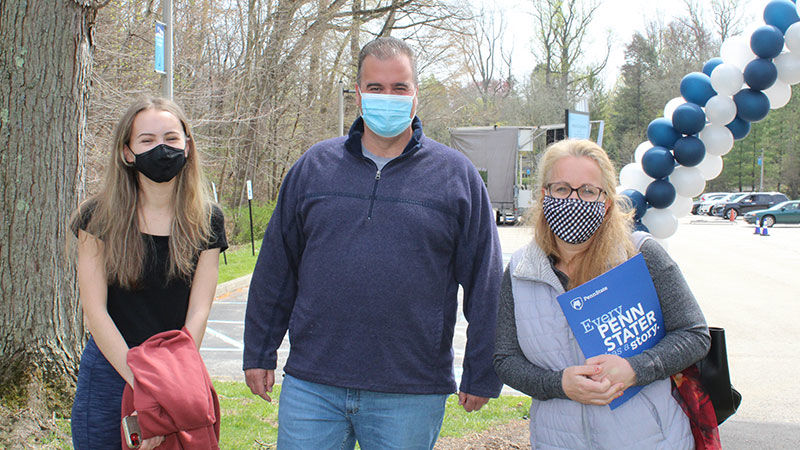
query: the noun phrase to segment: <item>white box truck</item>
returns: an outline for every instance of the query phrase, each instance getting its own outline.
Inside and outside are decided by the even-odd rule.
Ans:
[[[450,129],[452,147],[464,153],[472,162],[479,171],[487,187],[492,206],[495,211],[497,224],[515,224],[532,205],[535,195],[531,189],[537,161],[536,157],[550,143],[561,140],[568,136],[579,138],[590,138],[593,123],[598,125],[596,129],[596,140],[601,147],[604,125],[602,120],[589,121],[589,113],[565,110],[565,123],[540,126],[498,126],[454,128]]]
[[[535,169],[533,164],[534,142],[549,129],[563,128],[563,124],[559,126],[538,127],[506,126],[450,128],[452,147],[464,153],[472,162],[478,170],[486,184],[492,206],[495,211],[497,224],[515,224],[530,206],[534,196],[530,188]]]

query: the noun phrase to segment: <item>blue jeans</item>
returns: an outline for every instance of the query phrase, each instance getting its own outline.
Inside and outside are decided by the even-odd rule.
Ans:
[[[446,394],[423,395],[383,393],[364,390],[342,388],[304,381],[286,374],[282,386],[279,401],[279,412],[278,449],[353,449],[357,440],[362,449],[432,449],[440,431],[445,411]]]
[[[122,445],[120,428],[121,420],[121,401],[125,384],[124,380],[102,354],[92,337],[87,343],[81,358],[76,392],[71,415],[71,427],[73,446],[76,450],[102,450],[106,449],[119,450]]]

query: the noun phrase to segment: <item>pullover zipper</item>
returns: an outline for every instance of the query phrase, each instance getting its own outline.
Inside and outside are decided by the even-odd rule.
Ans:
[[[371,220],[372,216],[373,208],[376,197],[377,186],[379,181],[380,181],[381,171],[382,170],[378,169],[375,176],[375,181],[371,198],[369,210],[368,215],[368,220]]]

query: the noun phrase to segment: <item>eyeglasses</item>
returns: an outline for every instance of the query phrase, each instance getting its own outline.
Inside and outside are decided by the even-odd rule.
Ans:
[[[572,192],[576,192],[579,198],[584,201],[591,202],[599,201],[600,196],[605,192],[600,188],[589,184],[585,184],[577,188],[574,188],[566,182],[556,182],[545,185],[550,196],[559,199],[565,199],[571,196]]]

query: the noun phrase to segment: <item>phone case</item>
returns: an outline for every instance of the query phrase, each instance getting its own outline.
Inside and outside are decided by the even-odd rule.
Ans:
[[[129,448],[138,448],[141,443],[141,431],[138,422],[137,416],[133,416],[129,415],[122,419],[122,424],[126,442]]]

